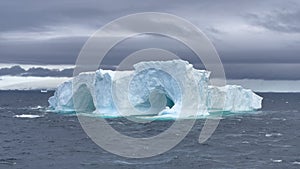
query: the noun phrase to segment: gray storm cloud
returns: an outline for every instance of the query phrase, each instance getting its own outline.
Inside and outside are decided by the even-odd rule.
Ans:
[[[219,0],[215,1],[206,0],[178,1],[169,0],[156,2],[148,0],[144,1],[122,1],[108,0],[100,1],[92,0],[88,1],[82,0],[75,1],[71,0],[38,1],[30,0],[18,1],[2,0],[0,4],[0,18],[1,22],[0,33],[0,62],[5,63],[65,64],[74,64],[81,47],[92,33],[105,24],[124,15],[140,12],[167,12],[185,18],[197,26],[206,33],[216,47],[225,66],[226,72],[230,78],[255,78],[278,79],[299,79],[295,72],[299,72],[300,60],[299,56],[300,28],[300,2],[296,0],[289,0],[241,1],[235,0],[223,1]],[[182,58],[197,64],[202,64],[193,59],[193,53],[182,44],[164,37],[154,36],[146,36],[142,38],[135,38],[125,41],[114,48],[105,61],[105,65],[114,65],[129,54],[137,50],[149,47],[158,47],[169,50],[177,54]],[[262,68],[262,64],[269,65]],[[287,66],[292,63],[292,66]]]

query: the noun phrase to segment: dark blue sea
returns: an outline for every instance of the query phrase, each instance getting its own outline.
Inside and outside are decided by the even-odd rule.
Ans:
[[[131,159],[118,156],[105,151],[95,144],[86,134],[81,127],[76,116],[45,111],[48,105],[47,100],[54,92],[42,93],[35,91],[0,91],[0,169],[7,169],[13,168],[20,169],[115,169],[153,169],[184,169],[201,168],[230,169],[234,168],[247,169],[258,168],[265,169],[300,168],[300,94],[294,93],[257,93],[264,97],[262,110],[255,112],[250,112],[242,114],[225,114],[217,129],[210,139],[202,145],[198,143],[199,134],[205,120],[201,119],[197,120],[192,130],[182,142],[168,152],[154,157],[141,159]],[[107,119],[114,128],[128,135],[152,135],[161,132],[173,123],[172,121],[155,121],[148,124],[133,124],[121,118]]]

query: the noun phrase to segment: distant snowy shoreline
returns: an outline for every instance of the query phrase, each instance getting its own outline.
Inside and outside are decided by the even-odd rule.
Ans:
[[[34,77],[28,76],[30,77],[10,76],[0,76],[0,90],[42,90],[40,89],[54,90],[60,84],[71,79],[70,77]],[[261,92],[289,93],[300,93],[300,80],[273,80],[251,79],[228,79],[226,84],[233,84],[240,85],[244,87],[252,90],[256,92]]]
[[[10,76],[1,76],[0,85],[0,90],[40,90],[42,89],[53,90],[60,84],[71,79],[72,78],[66,77],[30,77]]]

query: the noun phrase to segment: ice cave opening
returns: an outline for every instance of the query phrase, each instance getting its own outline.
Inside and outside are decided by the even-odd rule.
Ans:
[[[89,89],[86,84],[83,84],[78,87],[79,88],[75,91],[74,95],[73,100],[75,108],[76,111],[83,112],[92,112],[96,110],[96,107],[95,107],[92,95]]]

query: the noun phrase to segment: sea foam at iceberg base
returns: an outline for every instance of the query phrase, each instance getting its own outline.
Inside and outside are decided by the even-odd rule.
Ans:
[[[57,88],[53,96],[49,98],[50,109],[59,112],[68,112],[72,111],[81,112],[87,112],[99,115],[116,117],[120,116],[145,115],[172,117],[188,117],[191,115],[188,107],[197,107],[196,116],[204,116],[208,115],[212,112],[219,111],[240,112],[257,110],[262,107],[262,98],[250,90],[234,85],[228,85],[219,87],[210,85],[210,79],[209,81],[210,72],[205,70],[200,70],[193,68],[193,65],[184,60],[171,60],[169,61],[153,61],[141,62],[134,65],[134,70],[130,71],[124,71],[98,70],[94,72],[85,72],[62,84]],[[183,108],[183,101],[188,105]]]

